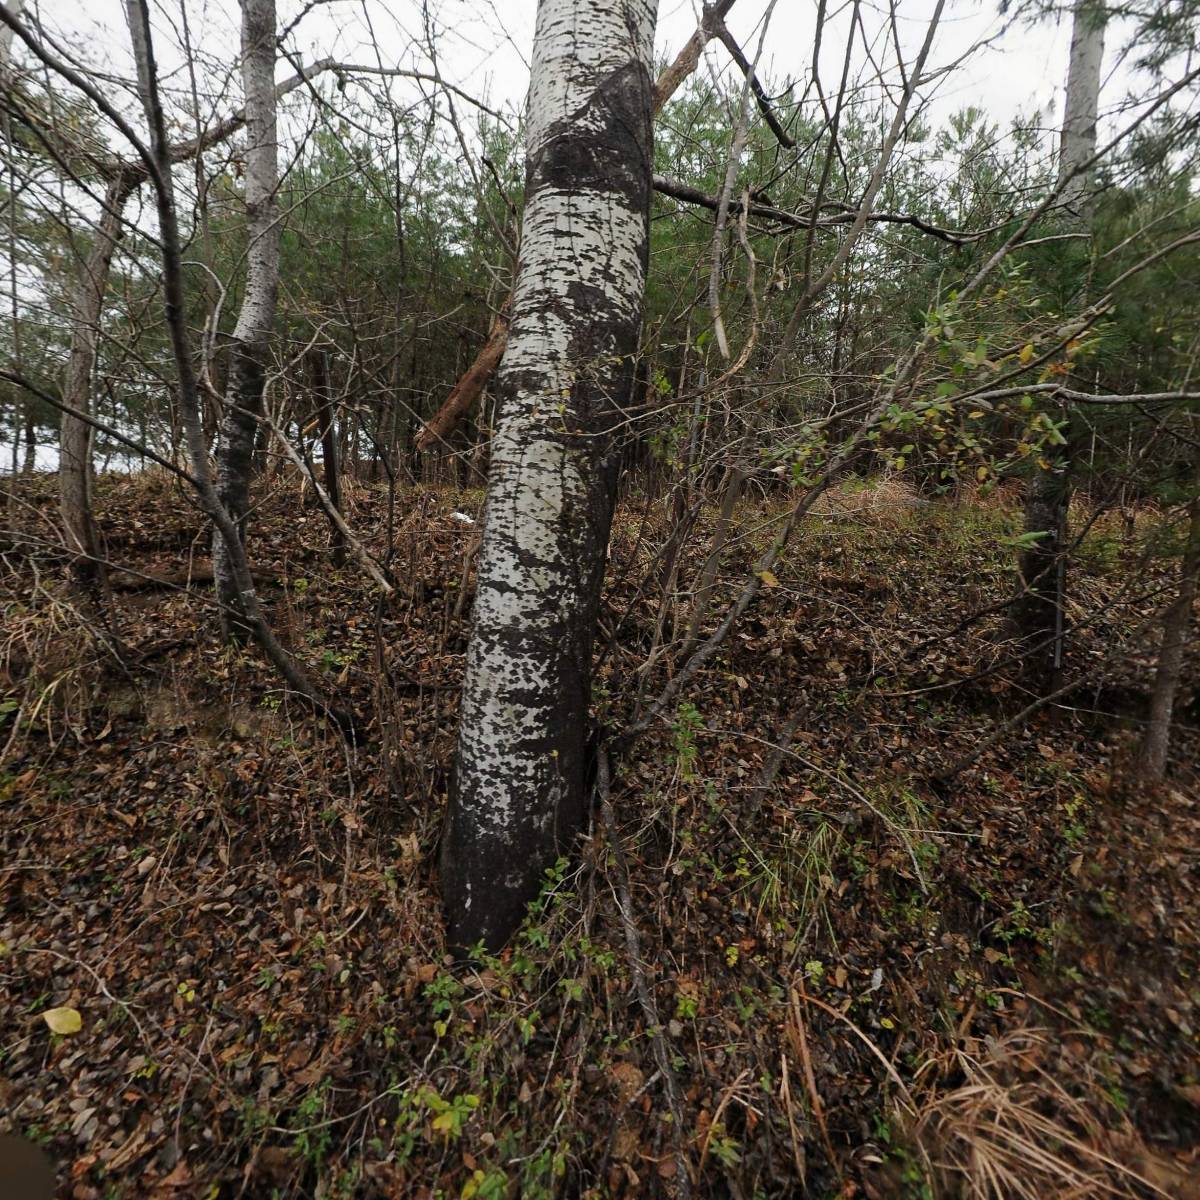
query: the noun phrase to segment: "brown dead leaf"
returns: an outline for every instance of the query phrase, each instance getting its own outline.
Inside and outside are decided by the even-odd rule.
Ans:
[[[625,1061],[614,1063],[610,1075],[617,1089],[619,1096],[623,1103],[628,1103],[642,1088],[644,1081],[644,1074],[635,1064]]]

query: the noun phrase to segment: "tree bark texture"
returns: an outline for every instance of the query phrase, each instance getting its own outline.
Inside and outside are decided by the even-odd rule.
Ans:
[[[63,382],[63,403],[85,414],[91,411],[90,394],[96,360],[103,301],[112,259],[122,232],[122,211],[134,185],[123,173],[116,174],[106,186],[103,210],[93,235],[92,244],[82,264],[73,305],[70,347]],[[72,570],[78,582],[85,585],[94,580],[98,569],[99,549],[92,508],[92,427],[81,419],[64,412],[61,423],[59,481],[60,512],[69,549],[77,556]]]
[[[716,0],[718,2],[704,5],[698,26],[674,60],[663,71],[655,84],[654,99],[654,113],[658,113],[682,83],[695,71],[705,47],[715,37],[720,36],[724,29],[723,20],[732,7],[735,0]]]
[[[494,322],[485,343],[435,415],[425,425],[414,445],[421,452],[430,451],[438,442],[448,439],[485,389],[503,358],[509,334],[509,316],[512,300],[511,294],[502,306],[499,319]],[[723,20],[736,0],[717,0],[714,4],[704,5],[700,22],[691,37],[670,65],[665,68],[654,85],[652,114],[656,116],[679,87],[696,69],[702,52],[709,42],[723,31]]]
[[[1141,765],[1144,776],[1153,781],[1160,781],[1165,775],[1169,752],[1172,717],[1182,675],[1200,569],[1200,496],[1192,500],[1188,510],[1189,528],[1182,563],[1178,597],[1164,617],[1162,639],[1151,703],[1150,715],[1141,750]]]
[[[230,371],[217,455],[217,493],[244,541],[256,437],[268,361],[270,336],[275,317],[279,268],[279,227],[277,206],[278,156],[274,75],[276,56],[275,0],[242,0],[242,68],[246,119],[245,194],[248,239],[246,289],[232,339]],[[241,641],[246,637],[246,627],[235,620],[242,607],[228,552],[220,533],[214,532],[213,557],[217,596],[222,605],[222,626],[226,637]]]
[[[1024,672],[1028,681],[1039,687],[1054,688],[1061,672],[1065,615],[1065,558],[1070,498],[1069,463],[1065,445],[1050,448],[1048,467],[1037,472],[1027,487],[1024,514],[1024,530],[1027,535],[1041,535],[1021,552],[1019,563],[1019,592],[1013,607],[1013,624],[1027,655]]]
[[[1025,675],[1038,686],[1055,687],[1062,667],[1067,565],[1065,560],[1071,490],[1069,479],[1070,436],[1067,432],[1068,444],[1052,447],[1048,469],[1039,470],[1028,485],[1025,510],[1025,534],[1043,533],[1037,544],[1022,553],[1020,565],[1021,593],[1014,608],[1014,624],[1029,651]],[[1091,0],[1076,0],[1073,12],[1073,28],[1059,160],[1058,182],[1062,190],[1066,227],[1076,232],[1091,232],[1095,208],[1089,172],[1081,169],[1095,154],[1104,34],[1104,12]]]
[[[1073,27],[1059,159],[1059,182],[1063,189],[1061,199],[1067,210],[1069,222],[1084,231],[1091,230],[1095,209],[1091,172],[1080,168],[1095,155],[1097,138],[1097,118],[1104,45],[1105,17],[1104,8],[1093,0],[1076,0],[1073,11]]]
[[[462,697],[460,732],[443,846],[442,886],[452,944],[500,946],[519,924],[545,873],[585,821],[591,647],[615,496],[617,454],[613,430],[632,389],[647,264],[651,173],[652,53],[657,0],[539,0],[527,117],[526,207],[511,329],[499,383],[500,411],[494,442],[475,608]]]

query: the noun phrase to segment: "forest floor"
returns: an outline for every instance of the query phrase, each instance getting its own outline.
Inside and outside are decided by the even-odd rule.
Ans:
[[[391,528],[385,489],[351,485],[352,524],[404,581],[403,595],[382,600],[358,567],[331,563],[325,521],[289,484],[264,497],[253,518],[252,553],[280,636],[362,715],[363,735],[351,746],[289,697],[256,652],[222,647],[204,577],[207,537],[195,508],[163,478],[103,479],[97,501],[114,587],[108,626],[69,592],[53,526],[53,479],[32,479],[21,492],[0,574],[0,848],[0,1127],[45,1145],[68,1197],[502,1197],[698,1195],[742,1197],[1139,1196],[1200,1197],[1200,803],[1194,774],[1148,791],[1129,772],[1150,658],[1111,660],[1113,641],[1154,608],[1155,567],[1140,560],[1149,516],[1128,533],[1109,516],[1092,525],[1072,581],[1071,671],[1094,667],[1095,684],[1009,731],[949,783],[942,777],[1028,699],[1004,657],[1001,613],[956,631],[959,621],[1010,588],[1016,513],[1000,504],[854,495],[810,518],[746,618],[667,722],[618,763],[612,794],[649,986],[680,1094],[678,1122],[638,998],[614,890],[621,872],[601,825],[553,873],[529,923],[500,958],[464,971],[446,959],[437,894],[437,853],[469,612],[460,595],[479,494],[416,489],[398,496]],[[618,729],[666,680],[664,661],[645,672],[659,600],[637,590],[663,526],[663,503],[632,499],[616,520],[596,692],[604,725]],[[746,504],[722,582],[736,586],[777,505]],[[793,716],[799,719],[773,780],[764,786],[764,764]],[[78,1032],[53,1033],[44,1012],[77,1009]],[[1181,733],[1179,760],[1197,762],[1195,728]]]

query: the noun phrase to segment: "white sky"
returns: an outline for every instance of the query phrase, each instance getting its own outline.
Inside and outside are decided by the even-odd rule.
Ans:
[[[997,39],[972,55],[969,64],[947,75],[925,94],[936,98],[930,113],[936,123],[967,104],[979,105],[1004,128],[1018,114],[1028,116],[1035,109],[1060,111],[1070,39],[1070,19],[1046,20],[1033,29],[1025,25],[1005,26],[997,0],[948,0],[929,66],[947,66],[987,39]],[[439,65],[444,76],[503,109],[518,111],[525,95],[537,0],[427,0],[438,31]],[[306,61],[331,54],[346,61],[429,68],[423,48],[421,0],[322,0],[299,25],[289,44]],[[180,10],[185,1],[191,40],[208,57],[215,73],[232,71],[237,55],[237,0],[154,0],[160,59],[169,83],[183,88],[188,82],[182,73],[168,74],[181,60],[172,46],[181,42]],[[30,0],[52,27],[73,35],[95,61],[121,76],[130,74],[122,0]],[[764,75],[806,78],[811,64],[817,0],[777,0],[764,53]],[[700,0],[661,0],[657,40],[660,57],[673,56],[695,28]],[[848,7],[846,0],[831,0],[821,59],[821,77],[827,90],[835,89],[845,43]],[[933,0],[898,0],[899,21],[906,60],[914,58],[934,6]],[[737,0],[727,22],[749,57],[753,55],[758,26],[769,0]],[[897,78],[891,40],[881,34],[887,7],[885,0],[863,0],[863,21],[892,81]],[[278,0],[281,27],[302,10],[307,0]],[[709,70],[729,70],[725,49],[714,44],[708,51]],[[1121,73],[1109,82],[1108,94],[1115,100],[1126,88]],[[860,44],[855,56],[855,74],[870,70]],[[236,103],[239,89],[233,78],[225,103]],[[293,73],[289,63],[280,62],[279,78]],[[1120,31],[1110,31],[1111,44]]]

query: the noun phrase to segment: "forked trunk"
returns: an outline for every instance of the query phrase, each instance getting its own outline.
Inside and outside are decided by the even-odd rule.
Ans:
[[[528,108],[526,207],[511,329],[499,382],[499,420],[494,440],[472,636],[468,649],[454,781],[443,843],[442,884],[451,940],[457,947],[498,946],[512,933],[557,855],[565,851],[585,818],[591,654],[614,501],[617,452],[613,430],[632,389],[647,263],[651,168],[652,56],[656,0],[539,0]]]

